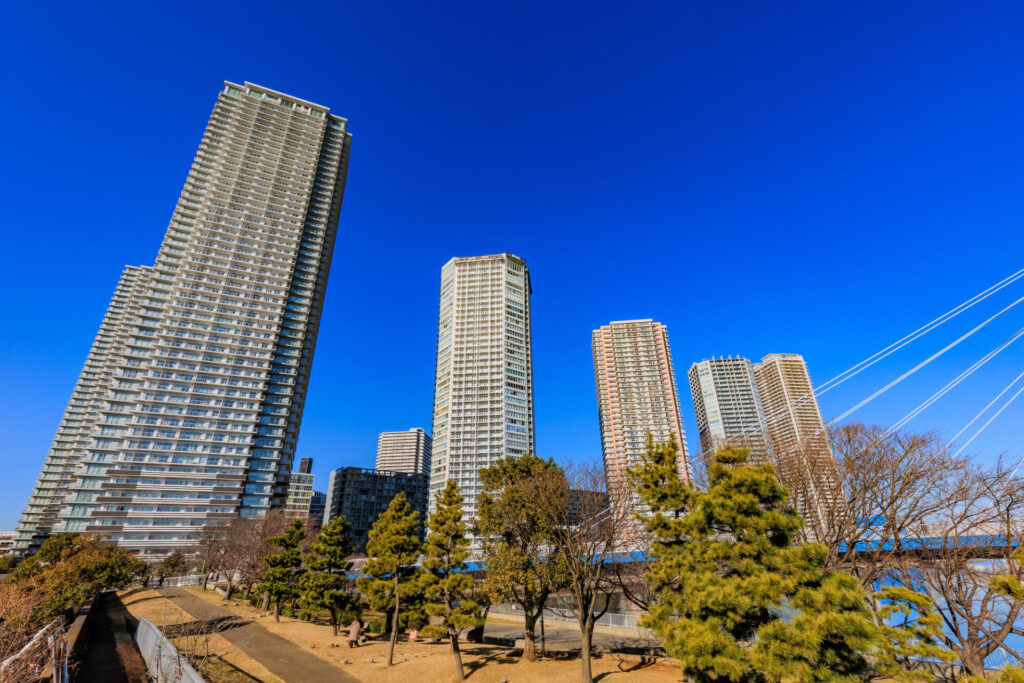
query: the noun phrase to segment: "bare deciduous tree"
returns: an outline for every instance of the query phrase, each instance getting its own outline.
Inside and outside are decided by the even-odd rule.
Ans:
[[[1015,546],[1024,540],[1024,479],[1000,461],[990,468],[977,468],[970,472],[945,507],[912,531],[912,542],[918,550],[894,556],[895,573],[904,585],[913,585],[931,595],[944,622],[944,644],[956,654],[964,668],[971,673],[982,674],[986,657],[1000,650],[1024,665],[1024,658],[1005,642],[1012,635],[1024,636],[1024,596],[1005,595],[992,580],[997,576],[1009,576],[1024,580],[1024,569],[1015,556]]]
[[[626,548],[626,534],[634,518],[629,495],[610,500],[606,490],[603,467],[596,462],[566,467],[566,491],[564,495],[545,499],[537,503],[553,506],[544,516],[554,521],[550,536],[553,553],[560,559],[568,575],[566,611],[575,617],[580,628],[581,646],[582,680],[586,683],[593,681],[591,667],[591,643],[596,622],[609,608],[608,596],[614,589],[611,570],[617,555]]]

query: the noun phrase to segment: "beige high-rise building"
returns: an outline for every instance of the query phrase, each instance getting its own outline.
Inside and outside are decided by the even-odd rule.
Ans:
[[[808,529],[827,525],[844,500],[829,436],[820,412],[806,364],[802,356],[795,354],[769,354],[754,366],[754,377],[766,418],[768,434],[780,480],[790,491],[796,508],[808,521]]]
[[[449,479],[457,480],[463,496],[466,519],[475,517],[477,497],[481,490],[479,471],[506,456],[518,457],[535,451],[530,309],[531,283],[525,260],[511,253],[454,258],[442,267],[436,363],[431,471],[429,486],[430,509],[434,508],[436,498]]]
[[[689,383],[694,404],[703,458],[706,466],[714,452],[727,445],[749,449],[751,464],[773,463],[773,458],[767,435],[765,416],[756,386],[752,364],[748,359],[739,357],[706,360],[693,364],[689,371]]]
[[[422,428],[413,428],[406,431],[384,432],[379,435],[376,462],[376,469],[398,472],[429,475],[431,466],[432,441],[430,436]]]
[[[679,446],[678,470],[681,478],[690,480],[686,440],[682,421],[675,377],[666,327],[660,323],[647,320],[614,321],[593,331],[592,344],[603,455],[609,494],[615,499],[632,496],[628,470],[637,466],[646,451],[646,442],[649,435],[658,443],[667,442],[673,435]]]
[[[154,559],[195,543],[199,529],[237,515],[260,516],[285,504],[343,197],[351,140],[346,121],[320,105],[253,84],[226,83],[220,91],[154,265],[125,268],[18,526],[18,552],[33,552],[50,533],[92,531]]]

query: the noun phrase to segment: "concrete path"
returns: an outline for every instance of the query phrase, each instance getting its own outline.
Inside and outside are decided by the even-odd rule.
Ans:
[[[607,632],[598,625],[593,636],[593,647],[605,650],[627,652],[660,648],[660,639],[645,637],[639,632],[630,633],[625,629],[612,629],[613,632]],[[578,626],[572,622],[548,619],[545,622],[545,635],[546,647],[551,650],[562,650],[579,649],[581,642]],[[489,619],[486,624],[484,636],[515,640],[524,638],[524,627],[521,621],[517,624],[513,621],[514,617],[501,615],[499,619]],[[535,632],[537,648],[541,646],[541,628],[538,622]]]
[[[358,683],[358,679],[291,642],[271,632],[259,624],[245,620],[226,609],[210,603],[182,588],[166,588],[159,591],[196,619],[205,621],[216,620],[221,629],[218,633],[246,654],[259,662],[282,680],[288,682],[303,683],[315,681],[339,681],[343,683]]]
[[[143,683],[148,680],[146,666],[132,637],[133,624],[129,622],[130,617],[116,594],[111,592],[102,594],[95,606],[99,613],[92,615],[92,622],[88,630],[78,669],[72,676],[73,680],[82,682],[99,681],[106,683]]]

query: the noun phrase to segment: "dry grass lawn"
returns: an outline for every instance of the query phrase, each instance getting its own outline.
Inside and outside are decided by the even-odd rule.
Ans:
[[[211,654],[207,668],[201,672],[210,683],[250,683],[256,681],[268,683],[281,683],[280,679],[275,676],[264,666],[219,635],[211,634],[207,636],[188,636],[169,639],[178,648],[188,645],[184,641],[191,640],[194,644],[198,638],[209,640],[203,644],[203,648],[208,647]],[[122,601],[129,613],[136,619],[144,617],[163,630],[170,628],[171,631],[193,621],[192,617],[155,591],[151,590],[136,591],[121,595]]]
[[[242,618],[256,622],[272,632],[297,644],[312,655],[341,666],[347,672],[363,681],[390,683],[442,683],[455,680],[450,644],[446,641],[435,644],[399,641],[395,649],[395,665],[386,667],[387,642],[370,638],[364,646],[350,649],[347,645],[347,633],[344,629],[336,638],[327,623],[313,623],[282,616],[279,624],[272,617],[240,601],[224,601],[216,592],[190,588],[197,596],[230,610]],[[532,683],[579,680],[579,657],[551,657],[532,664],[519,664],[516,650],[499,646],[461,642],[466,678],[471,683],[498,683],[506,678],[511,683]],[[681,681],[679,665],[643,662],[635,658],[606,655],[593,660],[594,679],[607,683],[615,683],[619,681],[667,683]]]

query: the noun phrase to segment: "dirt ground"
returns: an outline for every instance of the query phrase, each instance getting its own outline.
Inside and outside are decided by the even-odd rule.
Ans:
[[[200,673],[211,683],[250,683],[257,681],[268,683],[282,683],[266,667],[244,653],[221,636],[214,634],[207,636],[184,636],[192,639],[192,643],[208,649],[210,655],[207,667]],[[162,630],[171,633],[177,628],[192,621],[191,617],[153,589],[125,593],[120,597],[126,608],[135,619],[145,617]],[[171,642],[181,648],[183,638],[171,637]],[[197,642],[196,638],[203,638],[203,642]]]
[[[328,624],[307,622],[282,616],[279,624],[272,617],[240,601],[224,601],[216,592],[188,589],[204,599],[228,609],[244,619],[254,621],[274,633],[298,645],[313,655],[342,666],[345,671],[364,681],[391,683],[412,683],[420,681],[443,683],[456,680],[450,646],[447,641],[434,644],[400,640],[395,648],[394,665],[386,667],[387,643],[371,637],[364,646],[350,649],[347,645],[347,634],[344,630],[335,638]],[[566,654],[547,658],[531,664],[517,663],[517,651],[505,647],[460,642],[467,680],[473,683],[499,683],[506,678],[511,683],[537,683],[555,680],[578,680],[580,663],[578,657]],[[637,657],[606,655],[593,660],[592,666],[595,680],[612,683],[617,681],[667,683],[682,680],[678,665],[642,661]]]

